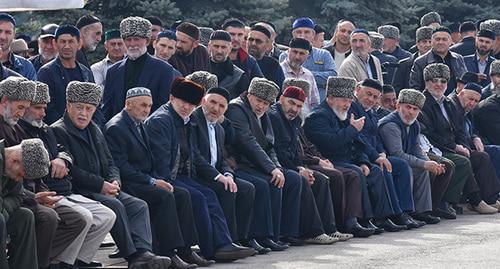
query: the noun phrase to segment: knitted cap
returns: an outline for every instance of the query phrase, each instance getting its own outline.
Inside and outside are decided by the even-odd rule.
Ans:
[[[437,23],[441,24],[441,19],[440,15],[436,12],[429,12],[422,16],[420,20],[420,25],[423,26],[428,26],[433,23]]]
[[[482,92],[482,88],[479,84],[475,83],[468,83],[464,86],[464,90],[469,90],[474,91],[480,94],[481,96]]]
[[[311,18],[303,17],[304,18],[299,18],[294,21],[292,25],[292,28],[293,30],[299,28],[309,28],[314,30],[315,24],[313,20]]]
[[[144,18],[140,17],[127,17],[121,21],[120,26],[120,30],[121,36],[124,40],[129,37],[133,37],[150,38],[152,31],[152,26],[151,22]]]
[[[11,15],[7,13],[0,13],[0,21],[6,21],[12,23],[14,27],[16,26],[16,22],[15,18]]]
[[[418,42],[422,40],[424,40],[431,39],[432,37],[433,28],[429,26],[425,26],[418,28],[416,31],[416,41]]]
[[[401,104],[408,104],[416,106],[422,109],[424,105],[426,98],[423,93],[414,89],[402,89],[399,93],[398,99],[398,103]]]
[[[181,24],[176,27],[176,30],[189,36],[195,40],[199,40],[200,33],[198,28],[195,24],[188,22],[182,22]]]
[[[58,39],[58,37],[64,34],[68,34],[77,38],[78,40],[80,37],[80,32],[75,26],[69,25],[62,25],[57,28],[55,32],[55,39]]]
[[[105,41],[106,41],[113,39],[121,39],[121,37],[120,30],[116,29],[111,29],[105,32]]]
[[[362,87],[367,87],[375,89],[379,91],[382,91],[382,87],[381,83],[377,80],[372,79],[368,78],[360,82],[359,85],[364,86]]]
[[[68,85],[66,89],[66,98],[68,103],[84,103],[93,105],[97,106],[100,102],[102,97],[102,88],[98,85],[94,83],[87,82],[71,81]]]
[[[202,86],[194,82],[181,77],[177,77],[172,84],[171,95],[184,101],[194,105],[199,105],[205,93],[205,91]]]
[[[381,34],[370,30],[369,35],[371,43],[371,47],[374,49],[379,50],[383,48],[384,36]]]
[[[500,74],[500,60],[494,60],[490,65],[490,75],[496,75]]]
[[[211,88],[217,87],[218,85],[218,80],[217,76],[213,74],[206,71],[196,71],[191,74],[187,75],[186,78],[187,79],[196,83],[200,85],[204,88],[205,91]]]
[[[293,86],[288,86],[283,93],[282,96],[299,100],[299,101],[304,102],[306,98],[306,96],[305,92],[301,88]]]
[[[327,96],[330,96],[344,98],[354,99],[354,90],[356,86],[356,80],[353,78],[349,77],[329,76],[327,82],[326,90],[327,92]]]
[[[308,95],[309,97],[311,85],[312,84],[308,81],[303,79],[290,77],[292,78],[287,78],[283,81],[282,88],[283,90],[290,86],[293,86],[301,88],[304,92],[307,98]]]
[[[274,103],[278,94],[279,90],[279,87],[272,81],[262,78],[256,77],[252,79],[252,80],[249,87],[248,93],[260,98],[270,103]]]
[[[36,90],[34,98],[32,102],[31,101],[31,105],[43,104],[47,104],[50,103],[51,98],[50,100],[49,88],[47,84],[42,82],[36,81],[35,80],[36,86]]]
[[[496,36],[494,32],[490,30],[485,29],[478,31],[477,36],[477,37],[481,37],[488,38],[494,41],[496,38]]]
[[[384,25],[379,27],[378,28],[378,33],[379,33],[384,36],[384,38],[400,39],[400,32],[398,28],[392,25]]]
[[[157,40],[159,40],[161,38],[166,38],[172,40],[177,40],[177,38],[175,32],[170,30],[166,30],[166,31],[159,32],[157,36]]]
[[[43,141],[37,138],[33,139],[26,139],[21,142],[21,154],[25,172],[24,178],[29,179],[36,179],[41,178],[49,174],[49,167],[50,163],[48,153],[44,146]]]
[[[479,77],[477,73],[471,72],[465,72],[461,77],[456,79],[457,83],[461,83],[466,84],[471,82],[478,83],[479,81]]]
[[[492,19],[484,21],[480,25],[480,30],[486,29],[494,32],[496,36],[500,36],[500,20]]]
[[[14,77],[12,76],[7,78],[0,82],[0,96],[6,96],[8,100],[13,101],[33,101],[35,95],[36,89],[36,83],[27,79],[23,77]]]
[[[434,29],[433,28],[432,34],[440,32],[445,32],[451,35],[451,32],[449,28],[445,26],[440,26],[438,27]]]
[[[263,34],[267,36],[267,38],[271,38],[271,32],[265,27],[261,25],[256,24],[251,27],[251,31],[257,31],[262,33]]]
[[[98,18],[95,16],[88,14],[89,15],[85,15],[79,18],[75,25],[78,29],[81,29],[86,26],[96,23],[100,22],[99,18]]]
[[[223,96],[227,101],[229,103],[231,99],[230,98],[230,94],[228,90],[224,88],[220,87],[213,87],[208,90],[206,94],[217,94]]]
[[[440,63],[434,63],[428,65],[424,68],[424,72],[423,76],[425,81],[431,80],[435,78],[443,78],[447,80],[451,79],[450,78],[450,70],[448,66],[444,64]]]
[[[305,39],[301,38],[292,38],[289,44],[289,47],[292,48],[297,48],[307,50],[307,51],[311,51],[312,49],[310,42]]]
[[[382,85],[382,94],[391,93],[395,92],[395,90],[393,86],[389,84],[386,84]]]
[[[140,96],[147,96],[152,97],[151,92],[150,90],[144,87],[135,87],[130,89],[129,89],[126,94],[126,99],[127,99]]]
[[[230,34],[226,31],[222,30],[217,30],[213,32],[212,33],[210,36],[210,40],[220,40],[228,42],[231,42],[231,38]]]

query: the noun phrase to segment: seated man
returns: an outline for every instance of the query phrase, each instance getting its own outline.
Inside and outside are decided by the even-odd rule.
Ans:
[[[156,235],[153,239],[153,244],[158,246],[157,254],[170,257],[175,268],[189,268],[194,263],[200,266],[207,266],[215,262],[203,259],[191,250],[191,246],[198,244],[197,232],[195,226],[192,206],[189,193],[185,188],[179,187],[175,188],[164,179],[152,177],[153,162],[150,141],[143,124],[150,112],[152,101],[151,93],[147,88],[137,87],[128,90],[124,110],[115,116],[106,124],[105,135],[111,154],[120,172],[124,190],[148,203],[153,230]]]
[[[38,139],[28,139],[23,141],[18,145],[10,147],[5,147],[4,140],[0,140],[0,173],[1,175],[0,182],[2,189],[0,196],[0,268],[10,269],[25,268],[34,269],[38,268],[35,234],[35,221],[33,213],[27,208],[21,207],[22,193],[22,179],[33,179],[46,176],[49,172],[49,161],[47,153],[43,146],[43,142]],[[10,235],[9,254],[7,259],[7,248],[6,244],[8,235]]]
[[[202,255],[209,259],[214,258],[220,261],[228,261],[240,259],[255,254],[253,249],[241,247],[232,243],[224,215],[215,193],[210,189],[197,182],[201,180],[213,180],[221,174],[205,160],[201,156],[195,145],[195,135],[190,118],[191,114],[200,103],[204,93],[203,88],[199,85],[183,78],[176,78],[173,83],[169,102],[163,105],[146,120],[145,129],[150,138],[153,161],[153,170],[152,177],[166,180],[175,187],[182,187],[187,189],[190,193],[196,225],[200,239],[199,243]]]
[[[366,147],[359,134],[364,126],[364,117],[355,119],[353,114],[348,120],[348,111],[354,98],[354,91],[356,83],[355,79],[344,77],[329,77],[327,85],[327,98],[306,117],[304,128],[307,137],[320,151],[323,156],[328,158],[335,165],[355,170],[361,179],[363,211],[363,226],[376,229],[376,233],[382,233],[384,229],[376,226],[371,222],[372,218],[389,229],[400,229],[404,228],[391,222],[388,217],[394,214],[382,169],[378,166],[372,165],[365,153]]]
[[[491,199],[492,195],[497,194],[500,190],[500,183],[495,175],[495,171],[488,167],[485,160],[489,160],[488,155],[483,152],[471,151],[466,146],[465,136],[463,130],[464,126],[457,123],[456,117],[460,114],[453,106],[451,100],[444,95],[450,75],[450,68],[446,65],[439,63],[429,64],[424,70],[425,89],[424,93],[426,100],[421,113],[418,118],[422,128],[422,132],[429,140],[434,145],[442,152],[443,157],[451,160],[456,165],[456,175],[466,177],[465,186],[460,190],[468,201],[471,209],[481,214],[490,214],[499,212],[496,208],[490,206],[483,201],[485,199]]]
[[[355,92],[355,102],[352,103],[350,111],[358,118],[365,117],[365,123],[360,134],[361,138],[366,145],[367,155],[372,164],[377,164],[383,168],[392,204],[395,214],[392,219],[396,224],[405,225],[409,228],[417,228],[423,225],[422,220],[429,224],[440,221],[429,214],[432,209],[430,182],[427,178],[413,178],[411,169],[406,161],[396,156],[387,156],[382,142],[379,135],[378,122],[378,117],[372,109],[381,95],[382,85],[376,80],[370,79],[366,79],[358,83]],[[413,218],[409,216],[409,214],[413,214]],[[414,218],[421,222],[415,222]]]
[[[68,84],[66,94],[67,102],[65,115],[52,125],[58,142],[62,144],[73,157],[73,165],[70,171],[72,182],[76,192],[97,201],[110,208],[116,215],[116,220],[111,230],[111,234],[115,242],[131,268],[145,264],[152,267],[161,268],[167,268],[171,263],[168,257],[156,256],[150,252],[152,248],[151,228],[149,220],[149,212],[146,202],[121,191],[119,170],[115,165],[110,153],[103,135],[95,123],[91,122],[92,116],[101,100],[102,90],[97,84],[84,82],[73,81]]]
[[[390,114],[379,121],[380,136],[389,155],[398,157],[406,160],[411,167],[415,181],[431,181],[432,203],[433,215],[450,219],[456,218],[455,214],[450,212],[443,199],[446,190],[451,180],[452,173],[446,173],[445,165],[430,159],[422,150],[419,143],[420,126],[416,119],[425,101],[425,96],[418,91],[410,89],[403,89],[400,93],[397,105],[397,111]]]
[[[279,90],[275,82],[262,78],[254,78],[251,83],[248,92],[244,92],[237,98],[230,103],[226,116],[233,124],[235,131],[235,139],[232,144],[232,148],[238,167],[236,175],[254,184],[257,194],[263,189],[263,197],[256,197],[256,199],[263,199],[268,203],[266,208],[262,210],[255,210],[253,215],[252,234],[259,244],[274,251],[284,250],[288,247],[279,242],[279,237],[294,238],[299,237],[300,211],[302,182],[301,176],[295,171],[283,168],[279,162],[274,147],[274,134],[267,111],[271,103],[275,101]],[[265,226],[257,226],[256,223],[265,223]]]
[[[116,217],[113,211],[97,202],[73,193],[71,179],[68,174],[74,159],[65,148],[58,144],[53,131],[43,121],[47,105],[50,101],[49,89],[46,83],[37,82],[35,97],[19,123],[24,132],[25,138],[38,138],[42,140],[48,152],[51,166],[51,173],[26,187],[34,188],[38,196],[44,192],[38,192],[40,185],[48,188],[50,195],[44,197],[44,201],[48,201],[60,218],[58,225],[53,226],[62,232],[57,232],[51,247],[43,245],[37,249],[43,248],[41,252],[53,263],[60,263],[71,265],[77,260],[87,264],[91,263],[101,243],[113,225]],[[36,234],[46,234],[48,229],[37,226]]]

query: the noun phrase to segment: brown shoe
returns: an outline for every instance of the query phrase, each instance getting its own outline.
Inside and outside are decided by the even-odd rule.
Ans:
[[[180,256],[182,260],[183,260],[188,263],[192,264],[196,264],[201,267],[207,267],[213,264],[215,264],[215,261],[213,260],[206,259],[197,254],[197,253],[193,251],[188,255],[184,256]]]
[[[467,205],[468,209],[476,212],[480,214],[493,214],[498,213],[498,209],[487,204],[483,201],[481,201],[477,206],[473,206],[469,204]]]

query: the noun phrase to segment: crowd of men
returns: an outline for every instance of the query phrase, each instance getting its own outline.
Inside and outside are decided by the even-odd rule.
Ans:
[[[118,248],[111,256],[125,258],[129,268],[196,268],[309,244],[327,245],[352,238],[411,229],[455,219],[467,208],[482,215],[500,212],[500,20],[466,21],[458,27],[459,36],[442,24],[439,14],[431,12],[422,16],[413,47],[407,51],[400,46],[400,25],[383,25],[370,32],[348,19],[339,20],[331,40],[324,41],[325,30],[308,17],[294,20],[288,46],[277,44],[274,24],[262,20],[248,25],[238,18],[229,18],[216,30],[181,21],[167,28],[159,18],[126,17],[121,21],[119,29],[107,29],[97,16],[84,15],[73,25],[46,24],[39,32],[37,53],[16,37],[16,19],[9,14],[0,13],[0,172],[0,269],[85,268],[102,266],[93,258],[108,232]],[[105,58],[93,64],[87,58],[104,38]]]

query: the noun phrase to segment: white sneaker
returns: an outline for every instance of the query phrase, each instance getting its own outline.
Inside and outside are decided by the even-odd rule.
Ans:
[[[471,210],[476,212],[480,214],[493,214],[498,213],[498,209],[487,204],[483,201],[481,201],[477,206],[473,206],[469,204],[468,204],[467,208]]]
[[[500,213],[500,201],[497,200],[494,204],[490,204],[490,206],[496,208]]]
[[[337,231],[335,233],[329,234],[330,237],[337,238],[341,241],[346,241],[352,238],[353,238],[353,234],[345,233],[341,233]]]
[[[325,234],[321,234],[313,238],[309,238],[304,240],[304,242],[309,244],[328,245],[334,243],[340,240],[340,239],[332,237],[329,236]]]

